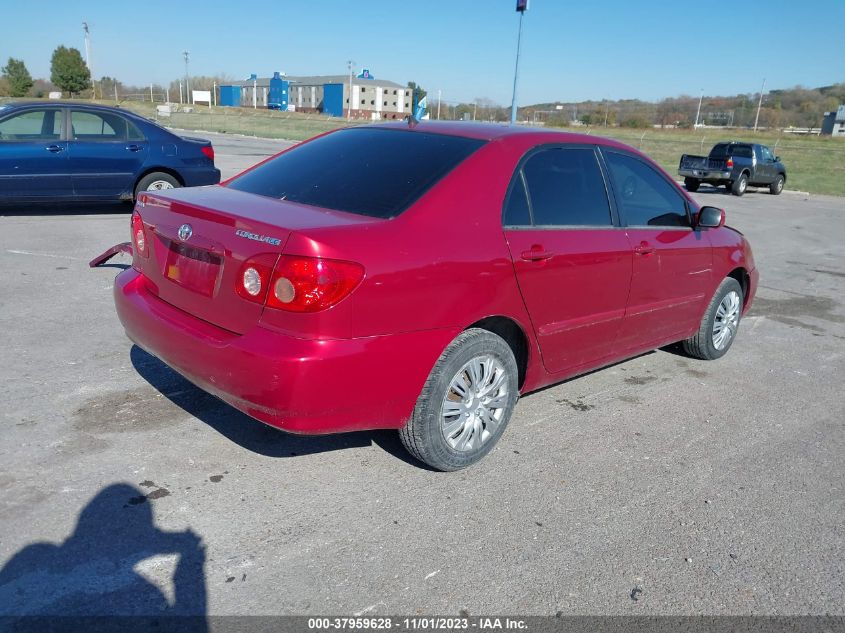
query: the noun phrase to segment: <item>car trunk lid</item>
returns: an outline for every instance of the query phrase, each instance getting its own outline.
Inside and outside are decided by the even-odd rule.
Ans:
[[[292,231],[315,227],[366,222],[372,219],[299,205],[217,186],[199,188],[179,189],[154,194],[144,193],[136,209],[143,221],[149,248],[148,257],[135,256],[134,265],[149,279],[151,291],[168,303],[214,325],[236,333],[244,333],[257,322],[264,307],[239,296],[236,290],[245,262],[260,255],[263,262],[275,262]]]

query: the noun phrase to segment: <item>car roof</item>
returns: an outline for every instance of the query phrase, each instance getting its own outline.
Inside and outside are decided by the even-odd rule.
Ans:
[[[576,133],[541,127],[528,127],[517,125],[452,121],[423,121],[412,126],[405,122],[394,122],[374,124],[373,127],[377,127],[389,129],[403,129],[411,131],[441,134],[490,141],[513,139],[517,138],[534,139],[538,143],[557,143],[602,145],[622,149],[640,154],[637,150],[623,143],[596,135]]]
[[[106,112],[113,112],[123,114],[150,124],[154,122],[130,110],[116,106],[111,106],[89,103],[73,100],[52,100],[11,102],[0,105],[0,113],[5,113],[20,109],[43,107],[71,107]]]

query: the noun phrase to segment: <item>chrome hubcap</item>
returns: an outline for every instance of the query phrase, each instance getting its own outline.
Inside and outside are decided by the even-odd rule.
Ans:
[[[723,298],[718,307],[716,313],[713,327],[712,340],[714,347],[718,350],[723,350],[728,345],[735,335],[737,330],[740,316],[741,306],[741,302],[739,294],[735,291],[731,291]]]
[[[451,448],[463,452],[475,450],[489,440],[495,433],[502,421],[508,401],[508,375],[501,362],[491,355],[483,355],[472,359],[462,367],[452,379],[441,407],[441,428],[444,438]]]
[[[746,190],[747,186],[747,182],[745,179],[741,179],[739,183],[739,189],[742,193]]]
[[[159,190],[170,189],[174,188],[171,183],[163,180],[158,180],[151,182],[147,189],[148,191]]]
[[[778,179],[776,186],[776,190],[779,192],[782,191],[784,184],[784,183],[783,179]]]

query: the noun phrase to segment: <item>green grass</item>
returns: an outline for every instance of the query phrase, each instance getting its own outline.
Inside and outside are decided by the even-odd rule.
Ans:
[[[672,175],[677,177],[679,158],[683,153],[705,155],[716,142],[726,140],[757,142],[767,145],[780,157],[787,170],[787,189],[806,191],[819,194],[845,196],[845,140],[828,137],[806,137],[777,133],[757,133],[747,130],[734,129],[725,131],[714,129],[692,131],[651,129],[645,130],[631,130],[601,127],[582,129],[593,134],[618,140],[641,150],[655,160]],[[572,128],[574,132],[582,128]]]
[[[654,159],[675,177],[681,154],[707,154],[714,143],[723,140],[733,140],[765,143],[779,156],[787,167],[787,189],[807,191],[812,193],[845,196],[845,139],[826,137],[802,137],[782,133],[760,132],[738,129],[677,130],[574,127],[567,130],[599,135],[619,140],[639,149]],[[165,126],[190,130],[226,133],[269,138],[303,140],[330,130],[349,125],[345,119],[314,114],[280,112],[261,109],[195,106],[192,113],[179,112],[156,119]],[[123,102],[121,106],[147,117],[156,118],[155,106],[148,102]],[[102,101],[107,105],[114,105],[109,101]]]

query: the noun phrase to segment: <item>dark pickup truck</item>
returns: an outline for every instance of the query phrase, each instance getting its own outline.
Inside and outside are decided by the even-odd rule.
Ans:
[[[754,143],[730,142],[720,142],[714,146],[707,157],[683,154],[680,160],[679,173],[683,177],[687,191],[696,192],[702,182],[716,186],[723,185],[736,196],[743,196],[748,186],[767,186],[771,194],[777,195],[782,192],[786,179],[786,170],[779,157],[775,156],[767,146]]]

